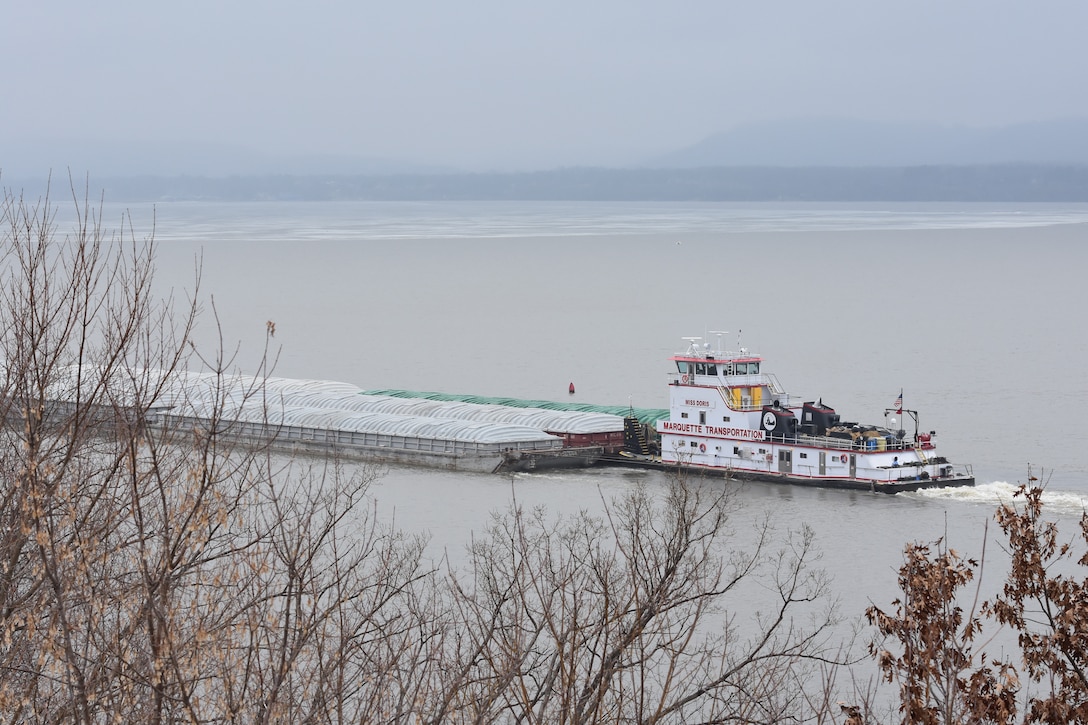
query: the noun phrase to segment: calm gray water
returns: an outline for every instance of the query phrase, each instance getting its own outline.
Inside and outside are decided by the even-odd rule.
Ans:
[[[1052,513],[1071,525],[1088,501],[1088,444],[1081,421],[1088,406],[1088,285],[1088,205],[807,205],[515,203],[353,203],[167,204],[128,207],[137,230],[149,228],[154,210],[162,290],[191,290],[195,256],[202,255],[202,295],[213,298],[226,341],[240,343],[239,366],[255,366],[267,320],[275,321],[280,376],[343,380],[367,388],[400,388],[566,400],[569,381],[584,402],[664,407],[667,357],[682,348],[682,337],[719,329],[765,357],[768,369],[793,393],[824,400],[850,420],[879,421],[902,387],[907,408],[920,410],[923,429],[935,429],[942,455],[972,465],[980,484],[975,490],[937,491],[891,497],[756,484],[743,487],[741,520],[771,509],[782,526],[812,525],[848,617],[891,600],[904,543],[946,536],[959,551],[980,552],[984,522],[1032,468],[1053,470],[1048,497]],[[403,529],[430,533],[434,550],[456,552],[512,498],[562,511],[594,510],[638,481],[661,485],[656,474],[610,470],[503,477],[392,469],[376,490],[379,508]],[[207,315],[197,337],[205,347],[215,343],[216,329]],[[109,206],[106,221],[123,211]]]

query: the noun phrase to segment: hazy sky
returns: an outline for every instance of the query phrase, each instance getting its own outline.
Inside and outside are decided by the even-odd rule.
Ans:
[[[684,1],[611,0],[528,2],[479,0],[448,2],[313,0],[309,2],[198,0],[180,3],[45,1],[6,3],[0,39],[4,71],[0,84],[0,169],[16,148],[44,143],[92,140],[136,146],[211,142],[246,147],[262,153],[359,155],[477,168],[506,168],[617,163],[672,150],[744,123],[775,119],[832,117],[990,126],[1088,115],[1088,3],[1084,0],[920,0],[892,3],[878,0]]]

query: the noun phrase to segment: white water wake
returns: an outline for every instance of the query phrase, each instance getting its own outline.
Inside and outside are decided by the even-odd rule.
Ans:
[[[1013,498],[1020,485],[1001,481],[995,481],[990,483],[980,484],[973,487],[959,487],[924,489],[910,494],[901,494],[936,500],[956,501],[996,506],[1006,504],[1022,504],[1023,498]],[[1077,515],[1088,511],[1088,495],[1070,491],[1045,490],[1042,497],[1044,517],[1047,512],[1066,515]]]

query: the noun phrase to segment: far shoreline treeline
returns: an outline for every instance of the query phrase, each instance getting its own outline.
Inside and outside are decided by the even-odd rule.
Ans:
[[[770,202],[1088,202],[1088,165],[1000,164],[995,165],[883,167],[712,167],[689,169],[634,169],[570,168],[536,172],[363,175],[115,176],[91,180],[111,202],[173,201],[563,201]],[[44,179],[13,179],[5,175],[0,177],[3,186],[32,192],[44,186]]]

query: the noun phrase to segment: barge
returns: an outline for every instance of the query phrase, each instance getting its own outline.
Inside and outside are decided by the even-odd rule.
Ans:
[[[514,410],[501,406],[415,400],[368,394],[351,384],[329,381],[243,376],[221,378],[209,373],[182,372],[163,377],[163,391],[146,424],[159,430],[198,430],[214,423],[219,434],[242,444],[268,446],[288,454],[329,455],[372,462],[477,472],[501,472],[583,467],[594,465],[604,453],[617,450],[624,434],[622,416],[546,410]]]

